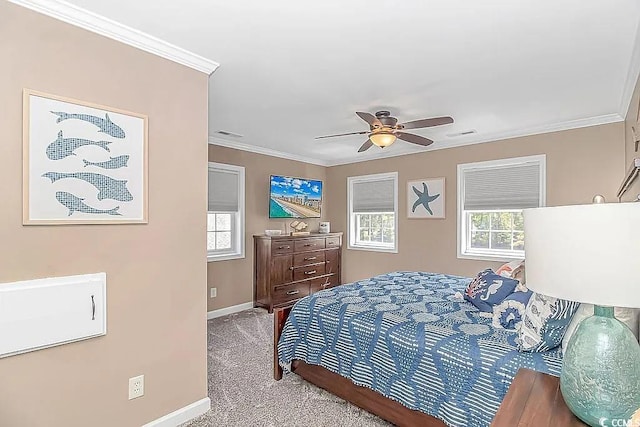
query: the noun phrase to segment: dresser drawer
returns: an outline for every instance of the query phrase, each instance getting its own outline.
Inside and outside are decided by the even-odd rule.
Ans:
[[[294,248],[295,252],[310,251],[321,249],[325,248],[325,238],[315,238],[313,239],[309,239],[294,241]]]
[[[335,279],[336,275],[331,275],[333,276],[328,276],[314,279],[310,280],[310,292],[312,293],[326,289],[328,289],[336,285],[337,280]]]
[[[340,268],[340,251],[336,249],[337,250],[325,250],[325,271],[328,275],[328,273],[337,273]]]
[[[292,253],[294,246],[294,242],[290,240],[276,240],[271,243],[271,247],[272,255],[279,255]]]
[[[340,277],[338,274],[334,274],[328,277],[331,287],[340,285]]]
[[[309,281],[303,281],[305,282],[294,283],[286,285],[276,286],[273,291],[273,304],[277,305],[285,303],[299,299],[305,296],[309,295]]]
[[[327,237],[326,240],[326,248],[338,248],[340,245],[340,237]]]
[[[294,269],[293,275],[294,281],[302,280],[325,274],[325,264],[319,264],[317,265],[312,265],[298,268]]]
[[[325,251],[318,251],[316,252],[309,252],[294,254],[293,266],[295,267],[325,262]]]
[[[293,259],[292,255],[281,255],[277,256],[273,256],[271,259],[271,263],[269,271],[270,275],[270,280],[272,285],[277,285],[293,281],[293,265],[292,263]]]

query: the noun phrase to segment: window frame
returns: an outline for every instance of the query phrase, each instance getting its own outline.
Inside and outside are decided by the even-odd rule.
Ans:
[[[245,259],[245,167],[214,162],[208,162],[208,167],[207,172],[213,170],[236,173],[238,174],[238,212],[208,211],[207,214],[214,213],[232,213],[231,235],[234,241],[233,250],[224,250],[220,251],[216,250],[209,250],[207,245],[207,262],[231,260],[236,259]],[[209,232],[207,226],[207,237]]]
[[[481,211],[475,210],[465,210],[464,213],[465,216],[464,221],[465,230],[466,234],[465,237],[467,245],[466,250],[467,250],[466,254],[472,256],[481,256],[488,255],[494,257],[507,257],[507,259],[524,259],[524,249],[520,250],[483,248],[473,248],[469,247],[469,241],[467,237],[473,233],[472,225],[470,220],[470,216],[475,213],[487,214],[490,216],[489,221],[489,229],[485,230],[477,230],[475,232],[488,233],[489,245],[491,244],[491,238],[493,233],[506,233],[511,234],[512,238],[514,234],[519,233],[524,234],[524,230],[518,230],[514,229],[513,224],[510,230],[495,230],[491,228],[491,214],[496,213],[522,213],[522,210],[516,209],[498,209],[494,210]]]
[[[398,172],[384,173],[347,177],[347,216],[348,236],[347,249],[392,253],[398,253],[398,198]],[[353,211],[353,185],[357,183],[377,181],[392,179],[394,186],[394,241],[393,245],[361,243],[357,243],[357,235],[358,231],[356,225],[357,220],[356,215]],[[383,214],[388,212],[377,213],[373,212],[370,214]]]
[[[214,250],[208,249],[208,253],[216,257],[227,255],[234,255],[238,252],[236,248],[238,245],[238,232],[237,227],[239,212],[227,211],[207,211],[207,214],[216,216],[219,215],[230,215],[230,230],[217,230],[211,231],[207,228],[207,234],[211,233],[228,232],[231,234],[231,249],[216,249]]]
[[[457,258],[488,261],[501,261],[506,262],[525,258],[524,251],[512,251],[489,249],[485,251],[478,249],[469,250],[468,246],[470,233],[470,225],[468,221],[468,212],[480,212],[476,210],[464,210],[464,173],[469,170],[476,169],[484,169],[501,168],[507,166],[515,166],[529,164],[537,164],[540,170],[540,182],[539,207],[544,207],[546,204],[546,154],[527,156],[461,164],[457,165]],[[518,209],[496,209],[481,212],[493,212],[519,211]]]

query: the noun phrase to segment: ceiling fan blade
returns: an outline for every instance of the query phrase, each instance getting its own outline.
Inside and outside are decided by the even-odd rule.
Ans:
[[[439,117],[412,121],[402,124],[403,129],[412,129],[430,127],[448,124],[450,124],[454,122],[453,118],[446,116],[448,117]]]
[[[369,139],[359,148],[358,152],[363,152],[370,148],[372,145],[373,147],[373,142]]]
[[[336,137],[352,135],[356,135],[367,134],[371,132],[369,131],[362,131],[358,132],[355,132],[339,134],[329,135],[317,137],[313,138],[315,139],[319,139]]]
[[[365,112],[356,112],[356,113],[359,117],[365,121],[372,127],[381,127],[383,126],[381,122],[373,115],[369,113]]]
[[[434,141],[424,137],[413,134],[406,133],[402,132],[395,132],[395,135],[400,139],[412,143],[424,146],[430,146]]]

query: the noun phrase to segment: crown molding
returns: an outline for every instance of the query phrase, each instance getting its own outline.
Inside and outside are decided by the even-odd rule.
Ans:
[[[65,22],[101,35],[175,62],[204,73],[211,74],[216,70],[219,64],[211,60],[193,53],[155,37],[74,5],[62,0],[8,0],[13,3]]]
[[[636,36],[634,41],[632,54],[629,69],[623,90],[621,102],[619,109],[621,117],[626,117],[631,106],[631,102],[640,74],[640,24],[639,24],[636,31]]]
[[[534,127],[526,129],[487,134],[476,134],[454,138],[439,140],[430,147],[417,151],[394,153],[383,153],[362,159],[349,159],[324,162],[329,167],[362,162],[414,154],[436,150],[440,150],[464,146],[482,143],[495,142],[503,140],[543,134],[594,126],[620,122],[624,122],[624,117],[616,113],[568,121],[547,125]]]
[[[210,144],[254,153],[291,160],[311,164],[322,166],[329,166],[328,162],[313,158],[276,150],[254,145],[224,139],[217,137],[210,136],[208,142]]]

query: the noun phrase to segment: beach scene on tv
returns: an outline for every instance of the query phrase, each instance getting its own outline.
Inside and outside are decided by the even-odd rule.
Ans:
[[[322,181],[271,175],[269,217],[272,218],[319,218],[321,212],[322,190]]]

